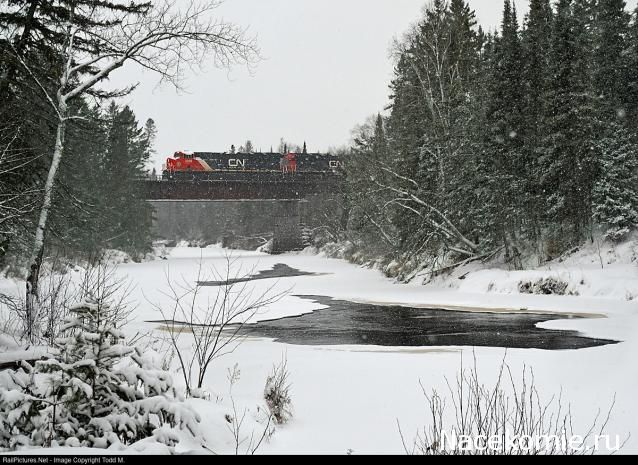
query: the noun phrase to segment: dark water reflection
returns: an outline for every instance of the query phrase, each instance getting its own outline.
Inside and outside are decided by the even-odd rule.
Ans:
[[[548,321],[585,318],[563,315],[522,313],[486,313],[424,309],[356,303],[318,296],[298,296],[318,303],[328,308],[304,315],[257,323],[248,327],[246,331],[248,335],[271,338],[283,343],[299,345],[367,345],[401,347],[456,346],[470,346],[554,350],[583,349],[618,343],[618,341],[588,338],[575,331],[567,331],[540,329],[535,325]]]
[[[276,279],[293,277],[312,276],[321,276],[318,273],[306,272],[295,269],[284,264],[276,264],[269,270],[259,271],[257,274],[235,279],[231,279],[224,281],[206,281],[198,282],[198,285],[205,287],[218,287],[235,284],[268,279]]]

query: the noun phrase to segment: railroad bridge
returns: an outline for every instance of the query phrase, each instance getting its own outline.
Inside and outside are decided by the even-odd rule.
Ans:
[[[270,241],[270,253],[280,253],[304,249],[307,244],[308,230],[325,226],[327,221],[340,221],[343,212],[342,205],[343,176],[330,173],[300,173],[296,174],[233,172],[229,173],[217,173],[204,179],[160,180],[142,180],[146,198],[154,207],[153,231],[156,237],[165,240],[199,242],[203,244],[222,243],[226,246],[250,249]]]

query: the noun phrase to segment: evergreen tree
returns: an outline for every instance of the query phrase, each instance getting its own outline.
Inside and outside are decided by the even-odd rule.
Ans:
[[[391,176],[383,169],[391,166],[388,156],[388,143],[386,135],[384,118],[379,113],[376,117],[372,117],[363,125],[354,130],[354,145],[345,162],[346,186],[346,203],[352,206],[349,217],[349,225],[350,239],[363,248],[377,252],[389,249],[395,249],[397,245],[396,230],[390,222],[391,215],[384,206],[389,199],[387,195],[380,191],[379,186],[392,181]]]
[[[523,94],[522,78],[522,54],[518,20],[516,11],[509,0],[505,0],[501,35],[496,44],[494,56],[497,74],[493,79],[500,79],[500,84],[496,86],[494,97],[499,100],[495,104],[501,139],[513,148],[520,146],[520,139],[519,134],[523,128],[521,103]],[[516,154],[510,157],[510,163],[513,169],[522,169]]]
[[[91,299],[71,309],[63,330],[65,335],[56,341],[52,357],[11,374],[13,385],[11,390],[0,390],[0,446],[12,449],[28,446],[50,447],[54,442],[61,446],[107,448],[113,445],[129,444],[153,435],[170,447],[179,441],[176,433],[166,430],[172,426],[196,434],[200,419],[197,414],[179,403],[169,374],[153,366],[140,350],[125,345],[123,333],[116,328],[116,323],[121,315],[103,299]],[[123,366],[128,356],[132,364]]]
[[[490,57],[490,74],[487,84],[489,98],[487,120],[489,124],[489,132],[485,144],[481,170],[484,174],[486,186],[490,194],[485,211],[489,215],[491,226],[485,233],[491,243],[504,245],[510,257],[518,256],[516,232],[520,232],[523,224],[523,201],[526,197],[526,189],[530,168],[524,156],[521,133],[524,129],[524,121],[522,117],[523,94],[522,53],[517,15],[509,0],[505,0],[504,5],[501,35],[495,38]]]
[[[380,160],[385,160],[387,155],[387,139],[385,133],[384,125],[384,121],[381,115],[382,114],[378,114],[376,119],[371,149],[376,158]]]
[[[596,94],[601,97],[601,109],[604,113],[605,119],[611,121],[618,117],[624,118],[626,113],[627,91],[627,80],[630,74],[635,74],[636,70],[629,70],[626,56],[629,36],[630,16],[626,9],[626,0],[602,0],[596,4],[593,34],[594,38],[594,83]]]
[[[616,241],[624,239],[630,232],[638,226],[638,146],[635,142],[635,138],[630,135],[626,128],[616,126],[615,131],[611,131],[610,135],[601,140],[599,144],[601,148],[601,175],[594,187],[594,220],[605,227],[604,237]]]
[[[81,118],[74,121],[69,127],[69,135],[66,148],[68,156],[63,159],[56,196],[56,207],[52,212],[49,228],[51,232],[48,242],[49,248],[56,254],[71,257],[79,256],[84,257],[99,253],[104,244],[102,244],[104,223],[108,221],[104,207],[104,197],[108,195],[108,187],[104,181],[108,175],[103,163],[103,156],[106,143],[105,121],[98,107],[90,107],[82,101],[78,101],[77,113]]]
[[[638,9],[631,20],[623,0],[532,0],[523,30],[519,28],[515,5],[505,0],[500,34],[483,34],[467,2],[434,0],[402,41],[395,42],[395,62],[389,118],[373,120],[356,131],[348,175],[354,211],[363,211],[350,226],[378,240],[381,228],[393,259],[425,253],[451,262],[484,250],[506,249],[506,257],[514,266],[522,266],[522,254],[535,253],[541,260],[566,250],[593,232],[594,221],[607,227],[609,238],[618,238],[634,227],[634,159],[638,111],[638,29]],[[473,242],[454,243],[460,237],[440,229],[439,219]],[[382,168],[366,170],[365,158]]]
[[[585,1],[559,0],[552,38],[552,88],[550,109],[547,117],[548,133],[543,145],[542,185],[546,192],[548,221],[553,222],[557,227],[556,233],[568,243],[578,243],[590,224],[591,216],[591,199],[592,189],[599,172],[597,140],[601,133],[601,125],[596,115],[596,100],[593,95],[587,61],[587,50],[582,47],[588,33],[586,25],[590,17]]]
[[[541,170],[538,160],[542,146],[541,142],[546,130],[545,123],[545,118],[549,110],[549,94],[552,86],[551,75],[552,71],[550,59],[553,14],[549,0],[531,0],[529,13],[526,19],[525,27],[522,33],[522,46],[523,66],[522,81],[523,105],[522,114],[524,121],[519,136],[522,142],[523,163],[526,177],[522,180],[524,184],[524,210],[530,222],[528,231],[532,240],[538,240],[542,234],[542,225],[540,220],[543,215],[544,204],[542,199],[543,194],[540,188]]]
[[[524,72],[523,73],[525,105],[526,126],[530,141],[532,145],[538,145],[538,138],[542,129],[540,125],[546,112],[547,104],[547,93],[551,83],[550,56],[552,32],[552,22],[553,16],[549,0],[530,0],[530,8],[522,35],[522,48]]]
[[[451,0],[449,7],[449,28],[451,56],[450,61],[457,70],[459,79],[457,83],[459,88],[455,95],[459,100],[456,104],[463,104],[464,96],[466,93],[474,88],[473,83],[477,74],[478,56],[478,51],[481,47],[481,39],[478,33],[475,13],[470,7],[466,0]]]
[[[144,136],[144,132],[139,126],[131,109],[127,106],[121,109],[112,103],[108,110],[106,118],[108,126],[105,155],[103,160],[104,174],[102,184],[104,196],[103,201],[104,208],[107,213],[104,219],[103,230],[106,234],[103,238],[105,246],[122,250],[135,254],[147,251],[151,243],[150,232],[152,216],[151,207],[144,200],[140,185],[137,181],[144,177],[149,155],[148,141]]]
[[[150,118],[146,122],[144,128],[144,140],[147,147],[148,155],[147,157],[150,161],[157,153],[155,149],[155,145],[157,136],[157,127],[155,121]]]
[[[415,181],[419,186],[404,186],[421,198],[426,198],[440,211],[447,211],[453,221],[471,229],[471,222],[452,205],[469,205],[473,198],[467,195],[467,180],[457,174],[473,157],[471,138],[481,89],[476,87],[483,37],[477,29],[475,15],[465,1],[444,2],[435,0],[425,11],[424,16],[403,42],[398,43],[395,76],[391,86],[392,109],[387,130],[390,152],[394,155],[389,163],[397,174]],[[407,252],[413,249],[421,249],[426,242],[436,249],[438,241],[432,241],[433,230],[428,220],[424,221],[420,216],[430,217],[432,210],[419,205],[416,212],[409,209],[397,213],[395,220],[400,230],[402,249]]]
[[[5,128],[12,133],[9,140],[22,159],[16,161],[16,167],[9,178],[0,184],[0,195],[21,193],[20,198],[21,204],[27,206],[28,213],[16,217],[0,231],[0,267],[4,263],[6,252],[19,261],[33,242],[32,235],[37,223],[34,211],[42,203],[41,190],[46,180],[55,133],[57,114],[43,95],[43,91],[55,96],[58,83],[54,76],[59,76],[62,65],[60,55],[56,52],[63,47],[65,39],[64,29],[71,20],[75,26],[85,26],[90,23],[97,28],[116,25],[121,17],[129,13],[146,11],[151,4],[125,1],[104,2],[96,0],[5,0],[0,11],[0,28],[5,32],[0,39],[0,144],[6,147]],[[53,210],[64,209],[71,204],[78,208],[84,208],[82,199],[73,199],[70,185],[57,189],[53,201]],[[96,50],[99,41],[78,36],[74,44],[78,50]],[[59,223],[56,230],[47,231],[45,238],[47,245],[54,242],[61,243]],[[105,21],[99,24],[83,13],[96,9],[104,12]],[[75,102],[74,107],[78,112],[84,107],[82,102]],[[75,13],[70,19],[68,12],[71,5],[75,7]],[[93,97],[100,98],[101,92],[92,92]],[[94,73],[93,69],[88,68],[86,73]]]
[[[627,94],[626,99],[626,115],[629,127],[638,128],[638,75],[635,71],[638,67],[638,7],[633,11],[628,37],[628,42],[626,55],[627,61],[626,90]]]
[[[45,176],[48,160],[42,153],[49,153],[53,132],[50,122],[55,120],[55,112],[43,98],[39,88],[33,85],[33,80],[20,61],[28,64],[43,87],[49,90],[53,87],[49,77],[57,68],[58,64],[52,57],[51,45],[47,41],[39,40],[38,31],[40,2],[33,0],[11,0],[5,2],[5,7],[0,14],[0,28],[4,32],[0,38],[0,147],[11,147],[11,161],[3,157],[3,168],[11,168],[10,174],[5,174],[0,184],[0,198],[16,198],[15,208],[28,210],[25,214],[14,216],[4,221],[0,230],[0,267],[4,267],[5,263],[18,256],[28,247],[31,240],[30,234],[33,229],[33,215],[29,214],[38,198],[37,191]]]

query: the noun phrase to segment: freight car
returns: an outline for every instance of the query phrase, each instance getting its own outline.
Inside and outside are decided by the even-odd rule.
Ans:
[[[164,179],[175,180],[188,180],[223,179],[241,173],[246,175],[255,174],[312,174],[336,175],[340,173],[342,165],[340,159],[334,155],[315,153],[291,153],[287,154],[271,153],[224,153],[192,152],[180,151],[167,160],[163,173]]]

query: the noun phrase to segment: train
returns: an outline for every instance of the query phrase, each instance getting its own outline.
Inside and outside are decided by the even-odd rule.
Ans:
[[[208,179],[224,179],[230,176],[240,174],[250,176],[250,174],[278,174],[287,175],[304,174],[339,175],[343,166],[339,157],[330,154],[312,153],[290,153],[286,154],[274,153],[222,153],[177,151],[172,158],[167,159],[163,172],[164,179],[173,180]]]

